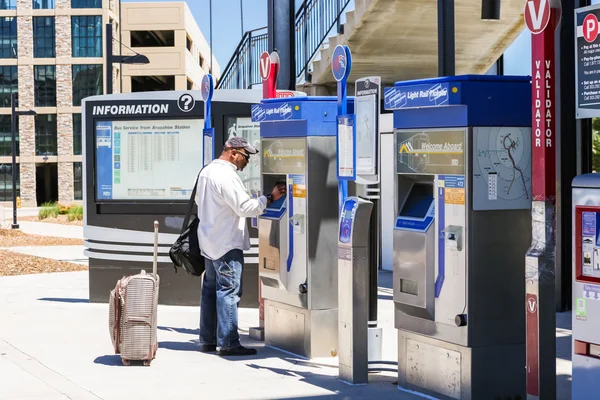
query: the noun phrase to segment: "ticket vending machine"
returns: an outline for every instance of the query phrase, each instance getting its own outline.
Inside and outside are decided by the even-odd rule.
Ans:
[[[483,76],[457,76],[399,83],[386,91],[385,106],[394,110],[395,168],[394,283],[395,325],[398,330],[398,387],[449,399],[513,399],[525,397],[525,279],[525,254],[531,242],[531,84],[527,77]]]
[[[598,398],[600,390],[600,320],[600,174],[595,173],[578,176],[572,181],[573,237],[573,256],[574,260],[572,286],[573,305],[572,322],[573,351],[572,358],[572,399],[590,400]]]
[[[270,193],[275,183],[284,182],[288,185],[287,196],[280,201],[272,203],[258,220],[259,236],[259,270],[264,307],[266,344],[309,358],[335,355],[337,351],[337,301],[337,253],[338,203],[336,165],[337,99],[330,97],[304,97],[289,99],[267,99],[252,108],[252,119],[260,122],[262,193]]]

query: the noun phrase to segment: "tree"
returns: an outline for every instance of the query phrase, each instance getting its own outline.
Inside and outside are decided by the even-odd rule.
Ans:
[[[592,123],[592,164],[592,168],[593,172],[600,171],[600,117],[594,117]]]

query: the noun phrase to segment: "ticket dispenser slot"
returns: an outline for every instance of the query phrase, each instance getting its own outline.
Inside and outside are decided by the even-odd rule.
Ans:
[[[435,216],[434,201],[435,193],[433,176],[416,176],[398,175],[397,194],[398,201],[394,237],[394,300],[406,314],[430,320],[434,320],[434,289],[435,247],[434,222]]]

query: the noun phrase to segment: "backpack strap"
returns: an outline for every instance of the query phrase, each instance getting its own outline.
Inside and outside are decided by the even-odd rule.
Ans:
[[[188,203],[188,208],[181,230],[180,235],[184,233],[184,232],[188,226],[195,200],[196,190],[197,192],[197,186],[199,179],[200,174],[204,168],[202,168],[198,174],[196,181],[194,185],[192,193]]]

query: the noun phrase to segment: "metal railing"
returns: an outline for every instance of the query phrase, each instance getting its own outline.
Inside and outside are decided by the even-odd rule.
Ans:
[[[342,33],[341,17],[351,0],[305,0],[296,13],[295,18],[295,35],[296,77],[307,81],[311,80],[308,70],[310,64],[334,27],[337,33]],[[245,89],[262,82],[259,71],[259,60],[261,53],[268,50],[268,39],[267,26],[255,30],[246,32],[240,42],[223,72],[217,88],[226,89],[241,88]]]
[[[249,88],[253,85],[262,83],[258,66],[260,56],[264,51],[268,51],[268,40],[267,27],[263,27],[245,33],[237,47],[232,57],[224,70],[218,83],[217,88],[224,89],[234,89],[241,88],[245,89]]]

